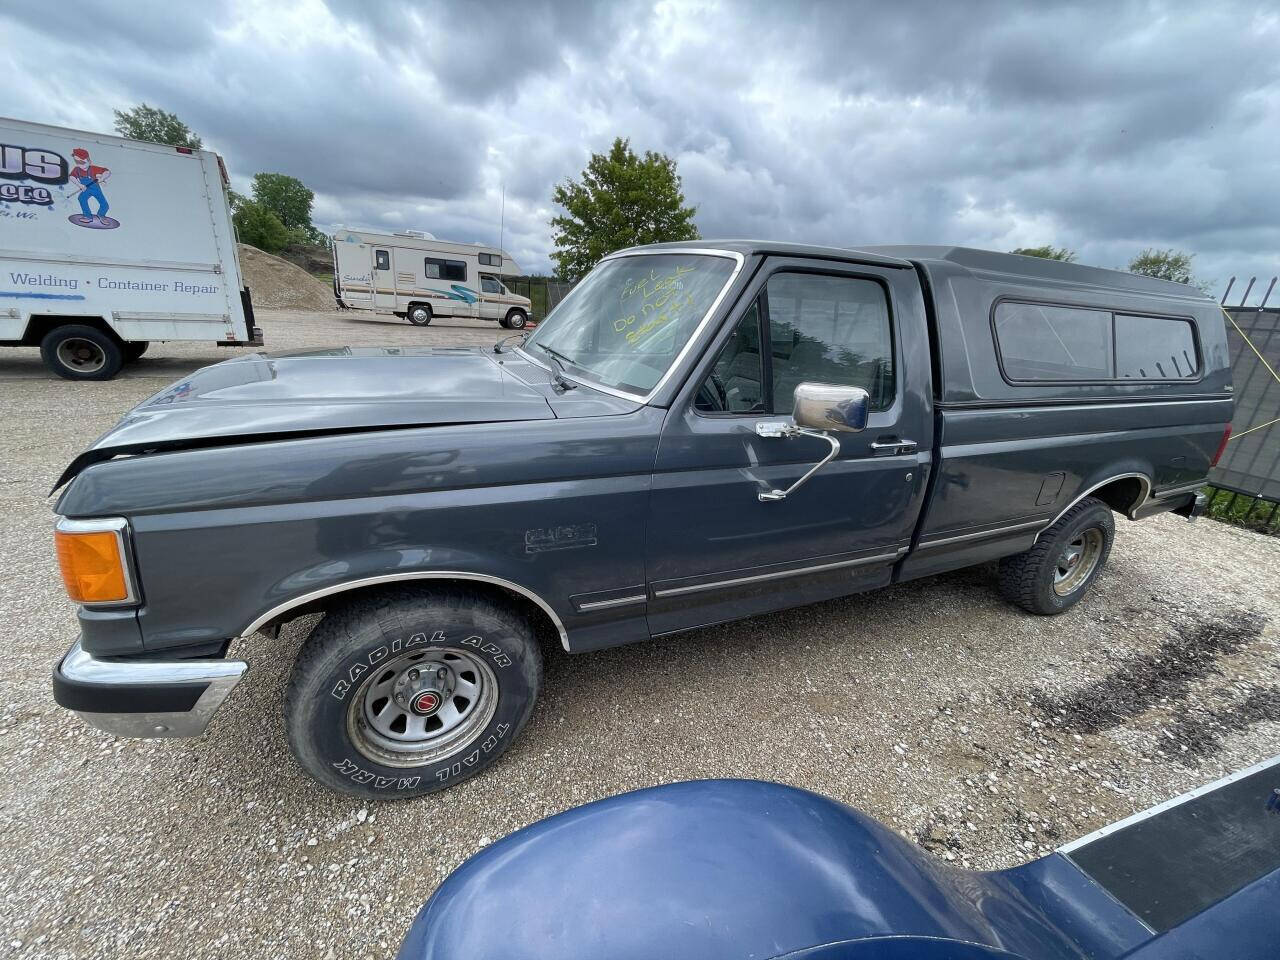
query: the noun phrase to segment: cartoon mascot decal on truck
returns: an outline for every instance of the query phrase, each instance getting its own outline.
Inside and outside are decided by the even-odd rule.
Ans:
[[[88,151],[82,147],[78,147],[71,152],[75,165],[69,175],[69,182],[80,185],[73,195],[78,199],[82,214],[72,215],[67,219],[77,225],[93,229],[113,229],[119,226],[119,220],[106,216],[109,206],[101,186],[110,178],[111,172],[108,168],[92,164]],[[90,201],[97,201],[97,211],[91,210]]]

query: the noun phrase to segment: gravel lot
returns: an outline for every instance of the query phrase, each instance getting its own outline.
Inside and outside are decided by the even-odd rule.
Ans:
[[[72,384],[47,375],[35,350],[0,350],[0,500],[7,551],[0,611],[8,664],[0,712],[0,835],[6,868],[0,876],[0,957],[385,957],[392,954],[414,913],[442,878],[478,848],[531,821],[619,791],[693,777],[740,776],[782,781],[829,794],[878,816],[946,860],[983,869],[1018,863],[1123,816],[1276,753],[1280,737],[1280,541],[1206,521],[1191,524],[1166,516],[1136,525],[1121,520],[1108,571],[1089,599],[1063,618],[1034,619],[999,600],[991,568],[980,568],[666,640],[577,658],[549,650],[545,692],[524,736],[495,768],[435,798],[365,805],[327,793],[301,774],[286,748],[280,706],[290,664],[312,621],[296,622],[274,642],[259,636],[239,645],[252,670],[200,740],[125,741],[90,729],[52,702],[47,674],[76,634],[73,610],[63,595],[52,555],[50,485],[65,463],[132,405],[195,368],[236,351],[167,344],[106,384]],[[504,331],[480,322],[420,329],[333,314],[261,311],[271,349],[350,344],[492,343]]]

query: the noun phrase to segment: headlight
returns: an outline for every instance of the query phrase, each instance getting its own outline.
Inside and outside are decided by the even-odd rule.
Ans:
[[[70,599],[81,604],[129,604],[137,601],[125,547],[126,520],[122,518],[83,520],[60,518],[55,529],[56,551],[64,584]]]

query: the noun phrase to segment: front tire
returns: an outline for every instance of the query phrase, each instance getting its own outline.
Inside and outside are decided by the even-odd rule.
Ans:
[[[430,307],[424,304],[415,304],[408,309],[407,318],[411,324],[419,326],[426,326],[430,324],[433,317],[432,311]]]
[[[149,346],[149,341],[129,341],[124,343],[123,348],[124,359],[126,363],[136,362],[140,357],[144,355]]]
[[[509,747],[526,725],[541,685],[542,661],[533,626],[520,613],[481,594],[464,589],[434,590],[396,588],[360,597],[326,615],[299,651],[285,699],[287,737],[296,759],[311,776],[331,789],[356,796],[385,798],[412,797],[441,790],[486,769]]]
[[[1041,534],[1035,545],[1029,551],[1001,559],[999,566],[999,585],[1004,598],[1038,615],[1056,615],[1064,612],[1082,599],[1100,574],[1108,558],[1114,538],[1114,520],[1110,508],[1099,499],[1088,497],[1077,504]]]
[[[64,379],[83,381],[104,381],[113,378],[125,363],[125,356],[120,343],[115,337],[94,327],[80,324],[67,324],[56,327],[44,336],[40,345],[42,359],[53,372]]]
[[[523,329],[526,325],[528,321],[527,315],[523,310],[517,309],[513,309],[506,314],[504,326],[510,329]]]

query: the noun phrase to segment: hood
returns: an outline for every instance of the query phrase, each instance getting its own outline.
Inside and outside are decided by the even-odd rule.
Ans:
[[[67,467],[54,489],[89,465],[118,455],[256,441],[264,438],[304,436],[430,425],[555,419],[545,392],[507,372],[487,348],[395,348],[351,347],[280,354],[252,354],[202,368],[138,405]]]

